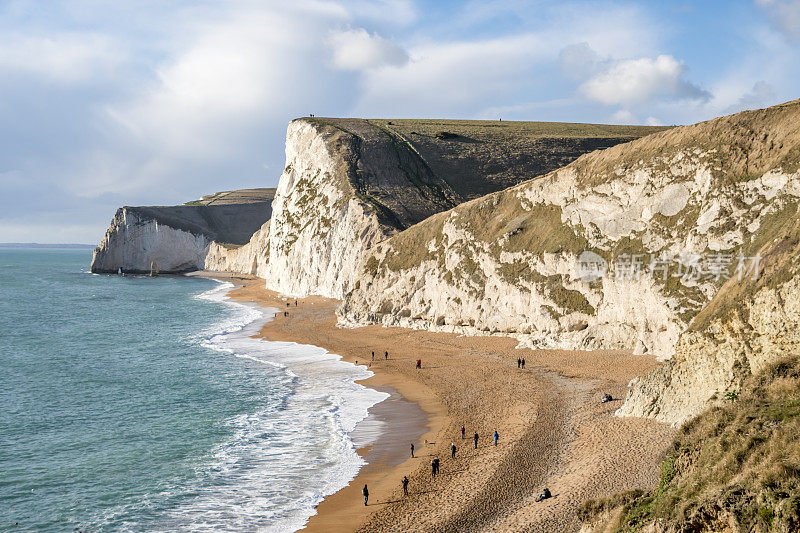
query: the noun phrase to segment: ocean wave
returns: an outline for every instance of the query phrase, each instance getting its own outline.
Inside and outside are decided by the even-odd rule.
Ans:
[[[199,334],[195,340],[205,347],[281,369],[284,378],[277,386],[286,387],[286,393],[272,403],[255,412],[237,416],[225,422],[233,430],[230,438],[216,447],[199,465],[195,483],[171,495],[163,513],[143,527],[150,531],[295,531],[303,527],[323,498],[346,486],[365,463],[356,452],[356,445],[350,435],[354,428],[366,418],[370,407],[387,398],[388,394],[365,387],[355,382],[373,375],[366,367],[351,364],[319,347],[288,342],[277,342],[251,338],[277,311],[233,301],[224,296],[235,285],[221,281],[218,286],[195,297],[222,303],[230,308],[223,320]]]

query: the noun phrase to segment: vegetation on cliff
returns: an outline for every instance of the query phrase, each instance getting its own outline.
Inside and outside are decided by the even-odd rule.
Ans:
[[[740,393],[731,393],[724,402],[684,425],[661,466],[661,482],[653,491],[627,493],[610,498],[586,502],[580,515],[584,523],[603,522],[603,530],[623,532],[646,531],[662,532],[717,531],[791,532],[800,530],[800,358],[794,357],[776,362],[760,373],[747,379]]]

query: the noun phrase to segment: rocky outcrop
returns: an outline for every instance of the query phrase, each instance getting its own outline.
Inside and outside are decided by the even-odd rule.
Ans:
[[[231,250],[248,242],[269,218],[274,189],[251,189],[242,191],[229,191],[210,196],[187,205],[168,207],[123,207],[117,211],[101,243],[95,250],[91,265],[91,271],[97,273],[116,273],[120,271],[127,273],[180,273],[204,268],[207,255],[213,243],[219,243]]]
[[[764,110],[742,113],[696,125],[677,128],[584,156],[560,170],[509,189],[464,204],[429,219],[379,244],[362,262],[360,280],[339,308],[342,322],[353,326],[376,323],[454,332],[513,335],[527,346],[574,349],[625,348],[667,359],[693,317],[708,304],[736,267],[739,256],[750,256],[754,243],[772,231],[775,221],[800,197],[800,175],[797,164],[800,151],[800,104],[795,102]],[[598,279],[585,270],[587,262],[614,271]]]

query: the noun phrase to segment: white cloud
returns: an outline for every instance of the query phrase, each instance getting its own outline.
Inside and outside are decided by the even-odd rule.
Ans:
[[[651,116],[650,116],[645,120],[645,124],[649,126],[660,126],[664,125],[662,121],[655,117]]]
[[[29,74],[52,81],[67,83],[75,83],[90,80],[99,75],[108,75],[121,61],[124,52],[108,37],[102,34],[73,32],[44,36],[7,35],[0,39],[0,71],[15,72]]]
[[[755,0],[755,4],[765,9],[773,26],[779,31],[787,37],[792,40],[800,41],[800,0]]]
[[[408,60],[408,54],[399,46],[375,34],[370,34],[364,29],[351,30],[332,33],[329,39],[329,43],[332,49],[332,62],[334,67],[343,70],[364,70],[387,65],[400,66],[405,64]]]
[[[606,104],[621,104],[625,105],[640,104],[656,98],[671,100],[706,100],[710,97],[708,93],[685,79],[686,67],[671,55],[659,55],[656,59],[644,58],[624,60],[614,63],[605,70],[592,77],[581,86],[580,91],[588,98]]]
[[[622,109],[615,112],[611,117],[613,122],[617,124],[638,124],[638,119],[630,110]]]

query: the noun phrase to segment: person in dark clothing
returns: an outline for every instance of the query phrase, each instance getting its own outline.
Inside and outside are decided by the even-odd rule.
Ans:
[[[541,494],[537,497],[536,501],[537,503],[549,498],[552,497],[551,493],[548,488],[545,488]]]
[[[385,354],[385,359],[388,360],[388,351],[386,351]]]
[[[521,363],[521,368],[524,369],[525,369],[525,360],[526,359],[522,358]]]
[[[416,369],[421,369],[421,364],[422,366],[421,359],[418,359],[416,363]]]
[[[479,437],[478,433],[476,432],[474,435],[474,449],[478,449],[477,448]]]
[[[602,403],[607,403],[613,401],[613,397],[609,394],[608,393],[604,394],[601,400]]]
[[[437,472],[436,467],[436,463],[435,459],[431,461],[431,472],[432,478],[436,479],[435,478]]]
[[[364,505],[366,506],[368,505],[368,501],[369,493],[367,485],[365,484],[362,490],[362,494],[364,497]]]
[[[375,357],[374,351],[372,351],[371,356],[372,361],[374,361],[374,355]]]
[[[404,495],[405,496],[409,495],[408,494],[408,487],[409,481],[406,475],[404,477],[402,480],[402,484]]]
[[[440,461],[438,457],[435,457],[433,461],[436,474],[439,474],[440,470]]]
[[[463,424],[461,427],[461,439],[463,440],[465,437],[465,428]]]
[[[455,459],[457,449],[454,443],[451,443],[451,458],[454,459]]]
[[[517,360],[518,369],[521,368],[521,360],[519,357]]]
[[[296,299],[295,301],[295,305],[297,308],[298,304],[298,302]]]
[[[414,450],[415,448],[413,443],[412,442],[410,447],[411,449],[411,457],[414,458]]]
[[[290,303],[288,302],[286,304],[288,308],[290,305]]]
[[[495,429],[493,436],[494,440],[494,444],[496,447],[499,439],[499,435],[497,431]]]

